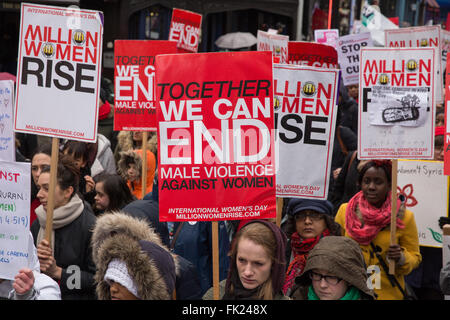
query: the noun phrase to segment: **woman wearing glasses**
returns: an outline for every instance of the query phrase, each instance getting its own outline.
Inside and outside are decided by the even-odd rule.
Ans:
[[[291,199],[288,204],[287,211],[289,216],[287,224],[286,233],[289,239],[289,251],[287,260],[289,264],[286,273],[283,288],[283,293],[289,297],[294,285],[294,279],[303,272],[310,251],[316,245],[321,238],[331,235],[341,236],[340,226],[333,220],[332,212],[333,208],[329,201],[321,200],[299,199]]]
[[[315,247],[311,250],[302,275],[296,278],[296,286],[294,287],[292,296],[294,300],[347,300],[374,299],[374,292],[367,286],[368,279],[365,267],[364,258],[358,244],[353,240],[349,238],[338,236],[328,236],[320,240]]]

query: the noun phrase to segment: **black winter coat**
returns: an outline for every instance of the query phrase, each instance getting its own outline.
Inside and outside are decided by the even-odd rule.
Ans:
[[[89,205],[84,201],[84,209],[80,216],[68,225],[55,231],[54,257],[58,266],[62,268],[62,276],[60,282],[61,296],[62,300],[96,300],[94,281],[93,277],[95,273],[95,265],[92,259],[92,249],[90,244],[93,230],[96,219]],[[36,240],[40,228],[40,224],[37,218],[31,226],[31,231],[37,248]],[[77,276],[78,269],[70,266],[77,266],[81,270],[80,275],[79,290],[77,287]]]

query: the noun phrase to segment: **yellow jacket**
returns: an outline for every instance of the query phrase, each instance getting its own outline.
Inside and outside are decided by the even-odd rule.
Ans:
[[[405,262],[401,266],[396,263],[395,276],[402,287],[405,289],[404,276],[408,274],[419,265],[422,259],[419,249],[418,233],[413,213],[407,209],[402,219],[405,225],[404,229],[397,228],[396,236],[397,242],[404,250]],[[374,287],[374,291],[378,296],[377,300],[402,300],[403,296],[398,288],[392,286],[386,274],[372,250],[370,245],[361,245],[360,245],[367,267],[374,265],[378,266],[380,271],[380,285],[378,289],[376,286],[376,276],[371,276],[372,272],[368,273]],[[378,233],[372,242],[375,246],[379,246],[382,249],[381,254],[388,267],[389,263],[386,257],[386,252],[390,245],[390,224]],[[345,227],[345,215],[347,204],[342,204],[334,220],[342,227],[344,237],[350,237]]]

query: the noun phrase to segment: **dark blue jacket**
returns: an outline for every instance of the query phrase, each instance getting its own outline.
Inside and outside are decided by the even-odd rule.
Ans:
[[[201,296],[213,285],[212,274],[212,235],[211,222],[185,222],[176,240],[174,248],[174,253],[187,259],[195,265],[199,276],[202,290]],[[229,260],[228,253],[230,245],[225,223],[221,220],[219,223],[219,276],[220,280],[226,279],[229,267]],[[178,221],[174,226],[174,234],[179,226]]]
[[[179,271],[176,278],[176,300],[202,300],[202,292],[200,282],[196,268],[191,262],[181,256],[177,256]]]
[[[167,223],[159,221],[159,207],[158,203],[152,200],[135,200],[124,207],[122,211],[128,214],[133,217],[147,220],[150,227],[152,227],[159,235],[164,245],[168,247],[170,246],[169,234],[167,226]]]

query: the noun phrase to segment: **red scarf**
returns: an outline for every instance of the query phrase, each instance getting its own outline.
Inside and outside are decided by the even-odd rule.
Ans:
[[[306,260],[309,253],[319,241],[323,237],[330,235],[329,229],[325,229],[322,234],[318,236],[313,238],[305,239],[301,238],[298,232],[294,232],[291,237],[291,245],[292,251],[294,255],[294,259],[290,263],[286,273],[284,285],[282,290],[285,295],[288,294],[288,290],[292,289],[296,277],[302,273],[306,264]]]
[[[381,230],[391,223],[391,197],[387,196],[385,201],[379,209],[371,205],[365,198],[362,191],[359,191],[349,202],[346,209],[346,229],[348,233],[354,240],[363,245],[369,245],[372,240],[376,237],[380,230]],[[403,221],[397,216],[397,224],[398,228],[404,228]],[[356,213],[357,209],[361,213],[364,224],[360,221]],[[401,206],[401,201],[397,198],[397,207],[399,211]]]

